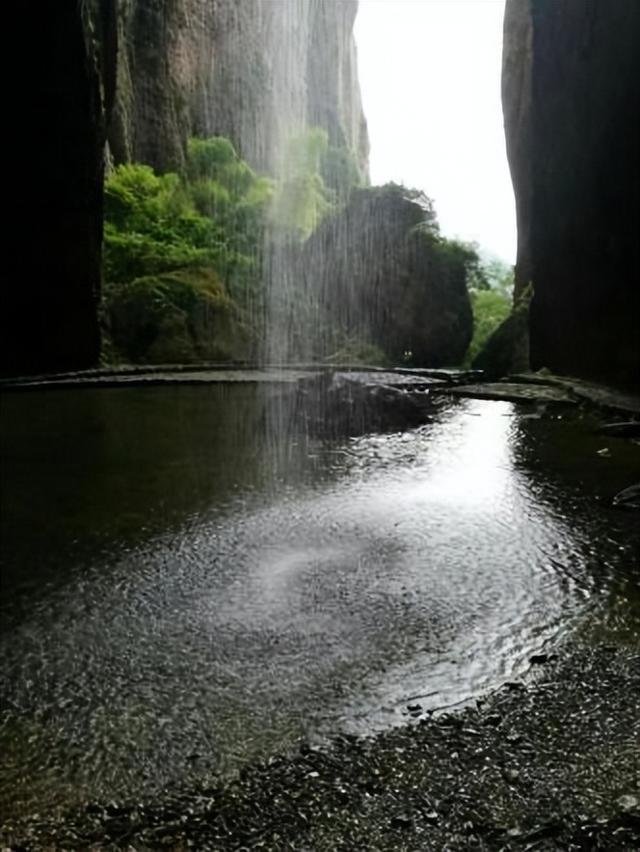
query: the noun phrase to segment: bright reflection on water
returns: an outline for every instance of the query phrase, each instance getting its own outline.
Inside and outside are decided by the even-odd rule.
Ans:
[[[585,480],[580,472],[599,446],[575,425],[523,419],[510,404],[473,401],[443,407],[430,424],[412,431],[319,442],[285,428],[279,454],[264,425],[271,420],[252,388],[94,391],[8,398],[3,443],[9,455],[4,473],[5,611],[1,641],[4,692],[0,746],[5,756],[0,793],[10,811],[89,798],[145,793],[208,771],[227,771],[245,760],[289,747],[302,736],[314,738],[342,731],[369,732],[404,720],[404,705],[417,696],[425,709],[457,702],[525,671],[529,655],[549,638],[571,630],[623,588],[638,535],[629,517],[600,507],[595,499],[628,484],[638,472],[638,454],[615,455]]]

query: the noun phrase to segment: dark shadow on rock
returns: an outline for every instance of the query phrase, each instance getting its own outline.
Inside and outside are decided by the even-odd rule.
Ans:
[[[351,378],[347,375],[327,373],[300,383],[296,398],[296,423],[312,437],[335,438],[361,435],[370,432],[385,432],[413,428],[427,421],[433,408],[428,393],[410,392],[385,384],[367,382]]]

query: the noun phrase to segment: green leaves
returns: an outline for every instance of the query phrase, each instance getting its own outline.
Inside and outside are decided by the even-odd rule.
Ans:
[[[507,317],[511,310],[511,301],[508,295],[501,290],[496,289],[472,290],[471,297],[474,320],[474,334],[466,358],[466,363],[471,364],[476,355],[481,351],[491,334]]]
[[[193,266],[211,266],[239,299],[245,291],[254,291],[257,283],[258,258],[267,207],[274,188],[270,180],[259,176],[238,156],[230,142],[223,138],[193,139],[189,142],[186,173],[182,176],[172,173],[158,175],[148,165],[130,164],[118,166],[108,177],[105,187],[105,275],[108,282],[126,283],[143,276]]]
[[[292,235],[301,242],[307,239],[325,217],[336,209],[336,193],[325,185],[321,172],[322,162],[329,149],[327,132],[318,128],[314,128],[290,139],[281,168],[281,180],[277,183],[270,211],[270,220],[275,229],[275,234],[286,237]]]

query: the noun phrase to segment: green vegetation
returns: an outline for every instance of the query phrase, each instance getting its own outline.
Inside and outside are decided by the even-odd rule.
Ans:
[[[509,374],[522,372],[529,369],[529,344],[528,321],[529,306],[533,293],[530,283],[515,301],[506,317],[488,337],[473,360],[472,366],[483,370],[488,378],[500,378]]]
[[[466,364],[470,365],[483,348],[486,342],[499,325],[507,318],[511,309],[511,302],[504,292],[492,289],[472,290],[470,294],[474,319],[474,332],[466,357]]]
[[[251,331],[243,318],[243,313],[230,298],[213,270],[194,268],[138,278],[126,285],[108,284],[105,296],[109,306],[110,337],[114,347],[126,360],[134,362],[160,363],[226,360],[243,360],[249,356],[252,340]]]
[[[506,295],[510,299],[512,298],[514,285],[514,268],[500,259],[495,257],[490,257],[482,261],[483,272],[485,279],[491,288]]]
[[[120,165],[108,176],[105,187],[105,243],[104,247],[105,293],[103,311],[107,333],[107,351],[114,360],[161,362],[248,358],[252,335],[246,313],[260,298],[260,258],[266,216],[273,192],[273,182],[254,173],[225,138],[193,139],[188,144],[186,173],[157,175],[149,166],[138,164]]]
[[[233,297],[244,303],[248,294],[255,297],[260,275],[260,256],[262,245],[265,216],[271,202],[274,186],[270,179],[258,176],[236,153],[230,142],[223,138],[191,139],[188,146],[186,187],[197,213],[210,223],[216,254],[212,264]]]
[[[425,336],[424,316],[433,335],[434,315],[427,292],[400,295],[381,283],[396,276],[395,256],[417,267],[408,272],[411,282],[420,280],[419,267],[428,267],[430,285],[438,304],[467,284],[472,296],[476,329],[469,353],[471,359],[507,312],[508,270],[493,261],[482,262],[476,246],[441,237],[432,201],[421,192],[394,185],[355,190],[364,184],[355,157],[349,150],[331,145],[326,132],[315,127],[292,138],[284,151],[278,179],[257,175],[224,137],[189,140],[184,174],[156,174],[150,166],[138,164],[119,165],[108,176],[105,187],[104,298],[105,358],[147,363],[255,358],[265,311],[265,279],[273,262],[263,268],[265,242],[276,247],[276,274],[282,262],[300,285],[288,288],[277,314],[290,318],[287,334],[297,334],[304,350],[308,337],[323,339],[322,357],[376,363],[393,359],[427,361],[433,356],[422,348]],[[316,247],[307,252],[310,236],[327,221],[317,246],[348,225],[352,249],[341,239],[335,244],[338,254],[351,253],[353,269],[346,277],[356,285],[358,309],[345,321],[340,293],[325,281],[326,316],[319,317],[319,295],[306,271],[317,268]],[[366,341],[356,339],[352,319],[370,310],[371,275],[375,275],[380,328],[372,327]],[[438,338],[459,337],[463,306],[446,310],[438,320]],[[386,214],[374,247],[361,243],[361,234],[369,233],[382,211]],[[346,221],[340,214],[349,203]],[[415,247],[408,253],[406,239]]]
[[[168,174],[158,175],[147,165],[129,164],[118,166],[108,177],[105,187],[105,277],[108,282],[127,283],[139,277],[187,267],[212,266],[232,295],[241,299],[258,277],[257,248],[260,244],[265,213],[271,198],[272,186],[269,180],[257,176],[238,156],[227,139],[208,139],[189,142],[186,175]]]
[[[270,218],[277,234],[303,241],[313,232],[324,218],[336,209],[338,194],[327,186],[321,173],[322,167],[329,156],[328,134],[320,129],[314,128],[290,140],[281,169],[282,177],[276,188]]]
[[[475,255],[475,259],[470,265],[468,283],[474,318],[474,333],[465,360],[465,365],[470,366],[496,330],[509,316],[512,306],[513,280],[513,268],[494,256],[484,260],[476,244],[460,244]]]
[[[262,263],[266,229],[270,239],[285,245],[302,243],[322,221],[346,201],[352,187],[362,181],[352,153],[329,145],[325,131],[314,128],[292,139],[286,149],[279,181],[257,175],[224,137],[189,140],[184,174],[156,174],[150,166],[139,164],[118,165],[109,175],[105,185],[104,276],[103,323],[106,331],[105,358],[147,362],[195,360],[201,358],[249,357],[260,329],[249,330],[250,322],[259,323],[264,311]],[[234,327],[238,345],[232,345]]]
[[[379,346],[356,337],[350,338],[336,334],[334,338],[334,347],[332,352],[323,359],[326,363],[338,365],[345,364],[371,366],[388,366],[390,362],[388,356]]]
[[[327,144],[322,154],[320,165],[320,173],[324,182],[334,193],[339,204],[346,202],[353,188],[365,186],[365,182],[361,173],[354,154],[350,149]]]
[[[132,164],[119,166],[107,180],[105,188],[105,226],[104,267],[106,280],[124,282],[146,274],[207,262],[209,258],[207,223],[197,216],[182,189],[179,178],[174,173],[158,177],[149,166]]]

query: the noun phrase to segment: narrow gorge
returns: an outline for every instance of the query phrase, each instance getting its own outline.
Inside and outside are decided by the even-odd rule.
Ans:
[[[640,589],[640,309],[639,206],[640,2],[634,0],[59,0],[15,9],[25,51],[12,88],[10,268],[4,280],[0,366],[0,848],[8,850],[409,850],[640,849]],[[376,94],[397,95],[406,84],[415,112],[443,104],[450,144],[431,176],[453,164],[455,183],[486,119],[513,180],[518,236],[515,266],[452,228],[441,191],[404,180],[411,142],[427,143],[389,120],[401,183],[376,181]],[[492,66],[496,119],[449,96],[447,72],[402,80],[391,57],[419,58],[427,10],[437,32],[454,12],[457,38],[440,40],[464,86]],[[493,219],[499,208],[478,183],[469,188]],[[365,12],[380,14],[371,42],[360,27]],[[362,46],[384,74],[373,88]],[[497,49],[466,55],[488,33]],[[451,138],[455,114],[466,122],[464,140]]]

